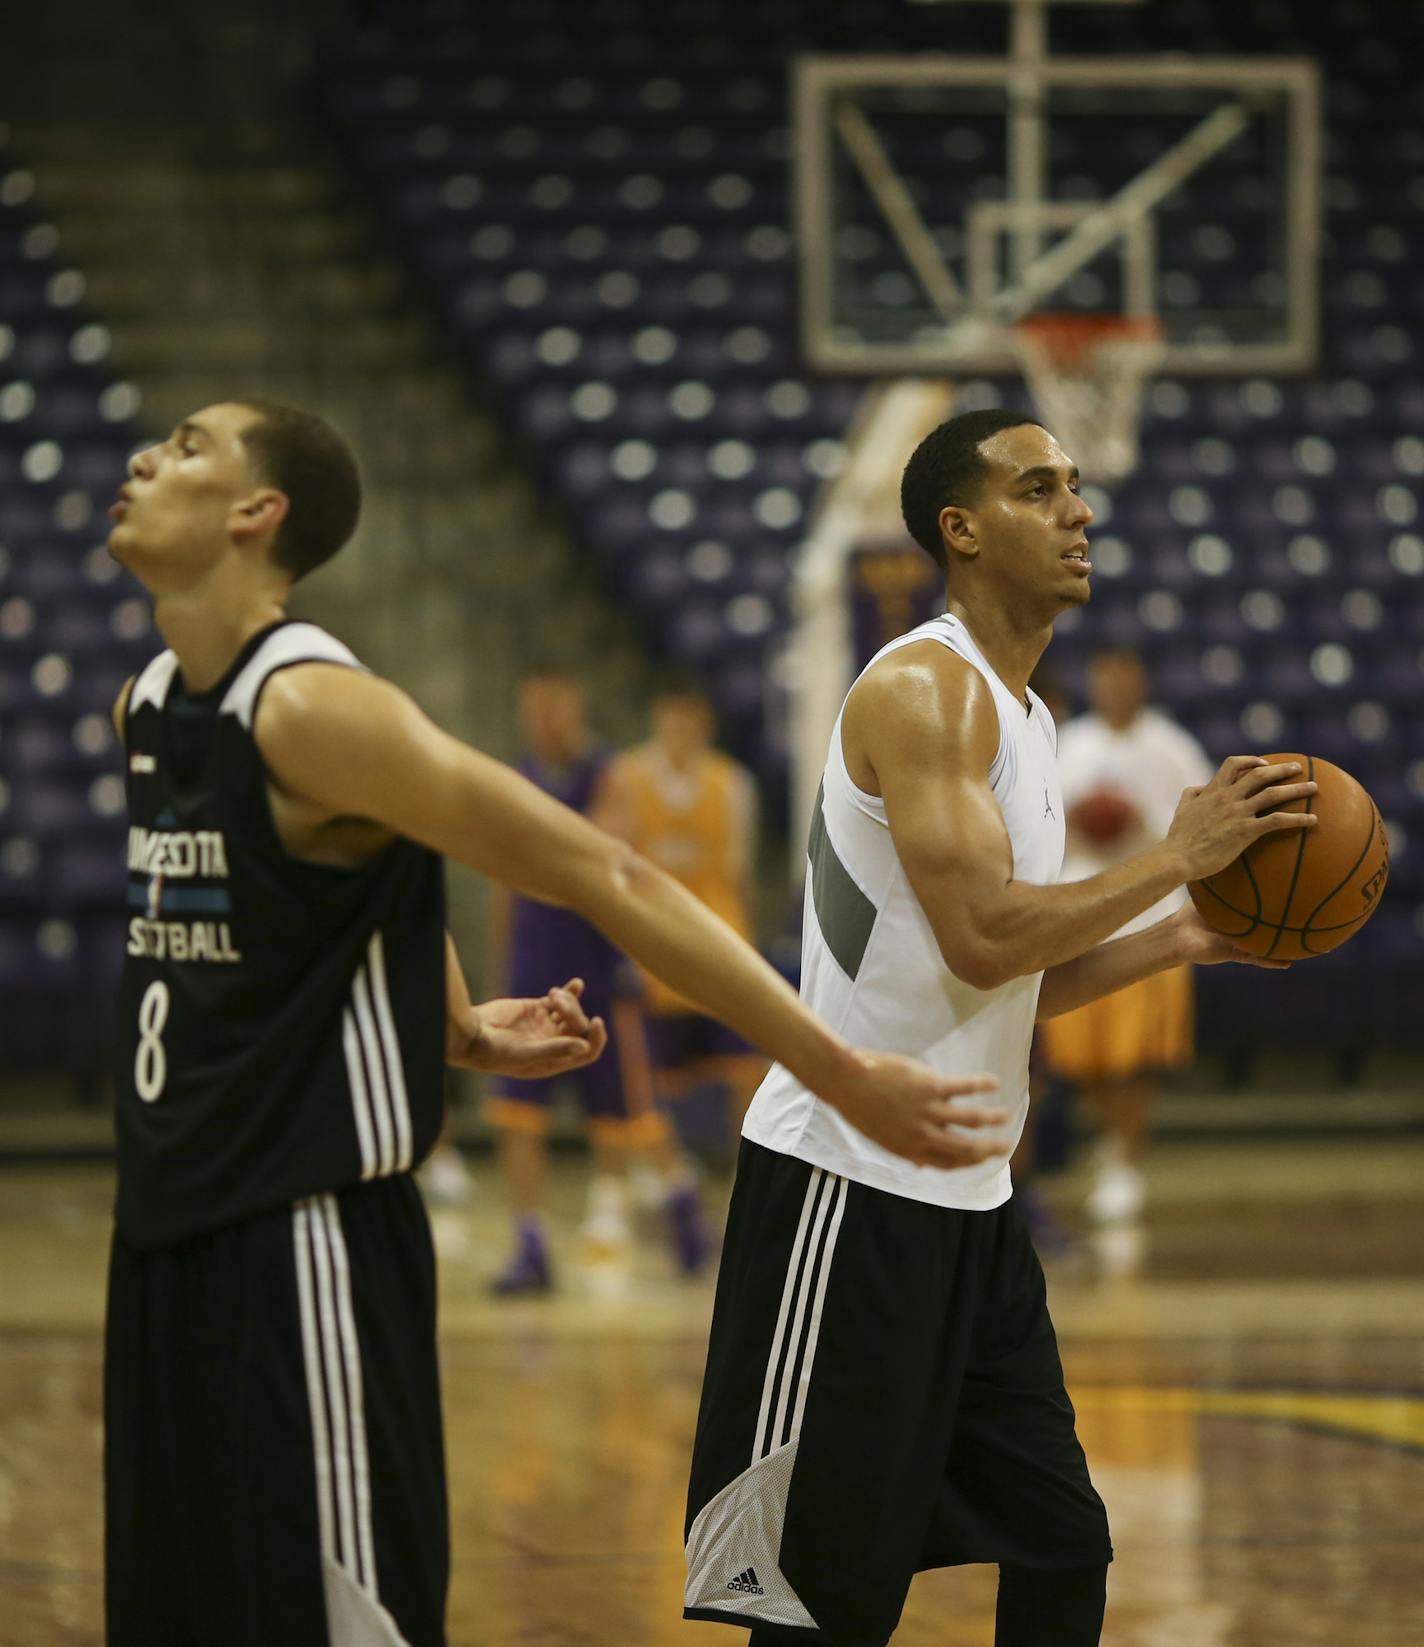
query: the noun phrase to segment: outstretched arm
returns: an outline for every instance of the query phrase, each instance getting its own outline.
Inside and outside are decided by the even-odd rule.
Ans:
[[[904,1059],[855,1051],[815,1017],[761,957],[671,877],[512,771],[437,729],[404,694],[385,681],[337,666],[316,663],[294,666],[273,677],[263,694],[253,731],[273,782],[336,816],[366,818],[543,901],[572,907],[600,928],[622,949],[711,1016],[724,1020],[780,1061],[867,1136],[914,1162],[961,1166],[1002,1152],[1002,1142],[981,1130],[1004,1120],[1003,1112],[953,1100],[990,1089],[986,1077],[942,1077]]]
[[[1012,845],[987,777],[998,746],[998,719],[989,688],[977,670],[934,641],[905,647],[868,672],[850,695],[843,722],[844,753],[856,784],[883,797],[895,848],[948,967],[965,982],[984,990],[1082,957],[1178,885],[1226,866],[1250,843],[1269,831],[1313,826],[1314,815],[1269,813],[1269,809],[1314,791],[1314,784],[1294,782],[1299,767],[1266,764],[1257,757],[1231,757],[1205,787],[1185,791],[1167,838],[1131,860],[1083,881],[1042,886],[1014,879]]]

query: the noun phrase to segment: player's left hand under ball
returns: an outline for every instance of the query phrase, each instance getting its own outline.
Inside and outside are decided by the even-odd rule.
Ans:
[[[1181,962],[1199,965],[1211,965],[1226,962],[1234,962],[1276,970],[1288,969],[1290,962],[1259,957],[1243,949],[1229,938],[1208,927],[1193,904],[1188,903],[1163,922],[1172,929]]]

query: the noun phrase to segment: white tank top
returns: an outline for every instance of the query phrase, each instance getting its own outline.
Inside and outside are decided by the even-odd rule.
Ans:
[[[883,800],[855,787],[845,765],[838,716],[811,830],[803,928],[801,996],[808,1006],[856,1047],[908,1055],[945,1074],[992,1073],[999,1081],[998,1094],[984,1100],[1008,1109],[1007,1140],[1017,1143],[1027,1112],[1028,1065],[1041,973],[1018,978],[993,991],[979,991],[955,976],[946,964],[893,846]],[[757,1143],[878,1189],[946,1207],[987,1210],[1004,1202],[1012,1191],[1006,1158],[954,1170],[915,1166],[874,1144],[778,1063],[767,1076],[749,1107],[743,1134]],[[1064,848],[1063,805],[1056,764],[1054,720],[1032,692],[1027,711],[989,666],[962,622],[946,613],[894,640],[872,662],[916,641],[936,640],[974,667],[990,686],[1001,733],[988,778],[1012,843],[1015,879],[1044,886],[1058,880]]]

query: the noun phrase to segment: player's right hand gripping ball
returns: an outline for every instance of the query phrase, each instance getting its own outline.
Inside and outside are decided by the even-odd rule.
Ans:
[[[1260,838],[1220,873],[1188,885],[1189,894],[1205,922],[1256,956],[1291,962],[1327,953],[1355,934],[1378,907],[1389,873],[1388,839],[1378,809],[1365,789],[1346,772],[1326,761],[1296,753],[1266,755],[1268,763],[1299,762],[1302,778],[1318,784],[1317,794],[1287,804],[1286,810],[1314,812],[1319,820],[1314,829],[1272,833]]]

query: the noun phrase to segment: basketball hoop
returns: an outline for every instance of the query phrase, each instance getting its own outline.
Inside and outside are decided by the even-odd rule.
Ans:
[[[1039,313],[1024,317],[1012,327],[1015,347],[1024,374],[1045,422],[1089,479],[1108,485],[1124,478],[1136,468],[1141,401],[1145,382],[1162,358],[1164,349],[1161,323],[1150,316],[1115,314]]]

